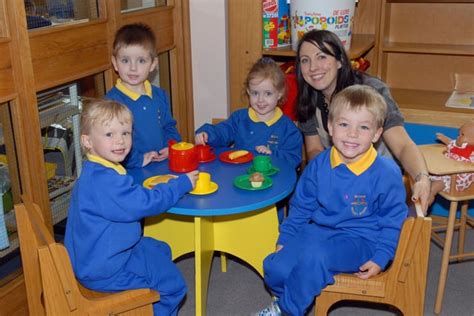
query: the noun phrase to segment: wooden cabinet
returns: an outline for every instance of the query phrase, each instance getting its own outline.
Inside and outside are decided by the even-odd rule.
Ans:
[[[115,82],[114,72],[110,62],[112,42],[115,31],[122,25],[135,22],[141,22],[149,24],[157,36],[160,65],[169,65],[160,69],[160,81],[165,76],[170,82],[164,87],[170,92],[173,114],[178,123],[178,129],[184,139],[191,139],[194,135],[192,95],[190,34],[189,27],[189,0],[181,0],[155,1],[158,6],[121,12],[121,1],[109,0],[77,0],[73,3],[89,3],[89,18],[70,22],[43,28],[28,30],[23,0],[0,0],[0,122],[3,128],[13,194],[15,203],[20,202],[20,193],[39,205],[44,212],[43,217],[48,227],[52,226],[50,198],[47,185],[43,146],[40,131],[42,126],[36,93],[69,84],[87,77],[95,77],[96,85],[109,90]],[[0,314],[7,314],[11,310],[21,310],[18,305],[12,308],[11,303],[19,300],[11,298],[23,293],[22,282],[16,280],[13,287],[5,286],[3,278],[0,282]],[[96,90],[98,98],[105,92]]]
[[[230,106],[231,112],[246,105],[241,97],[242,93],[242,86],[250,66],[262,56],[271,56],[280,61],[285,60],[292,60],[296,54],[291,48],[277,49],[262,49],[262,0],[228,0],[228,28],[229,62]],[[349,52],[350,58],[355,58],[367,55],[373,65],[371,69],[375,69],[377,55],[372,53],[377,35],[379,20],[380,0],[360,0],[356,8],[353,23],[353,34],[351,48]]]
[[[469,118],[474,118],[474,111],[469,109],[448,108],[445,104],[454,87],[454,75],[457,73],[474,75],[474,1],[464,0],[459,1],[445,0],[420,0],[416,1],[402,0],[382,0],[380,31],[377,40],[378,60],[377,75],[390,86],[393,96],[399,105],[407,121],[426,124],[458,127]]]

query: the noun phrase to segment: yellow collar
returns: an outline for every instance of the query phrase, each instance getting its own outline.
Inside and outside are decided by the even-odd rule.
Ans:
[[[135,101],[142,95],[138,93],[133,91],[128,88],[123,84],[121,79],[118,79],[116,84],[116,88],[134,101]],[[152,90],[150,82],[147,80],[144,82],[145,94],[151,98],[152,96]]]
[[[113,163],[105,159],[95,155],[91,154],[87,154],[87,157],[89,161],[97,163],[109,168],[113,169],[118,173],[121,175],[123,175],[127,174],[126,169],[120,164]]]
[[[263,122],[268,126],[270,126],[277,122],[281,117],[283,114],[283,113],[279,107],[276,107],[275,110],[274,115],[270,120]],[[249,107],[248,114],[250,118],[253,122],[260,122],[262,121],[258,118],[257,114],[253,108]]]
[[[365,171],[372,165],[375,160],[377,156],[377,152],[372,145],[367,152],[363,154],[361,158],[358,160],[349,164],[347,164],[347,168],[353,172],[357,176],[361,174]],[[339,153],[334,146],[331,148],[330,159],[331,163],[331,167],[334,168],[341,164],[346,164],[341,158]]]

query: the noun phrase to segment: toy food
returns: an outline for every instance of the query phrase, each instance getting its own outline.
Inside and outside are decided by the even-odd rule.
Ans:
[[[161,183],[167,183],[169,180],[177,178],[177,176],[169,174],[164,175],[158,176],[151,180],[149,185],[154,186]]]
[[[254,172],[249,176],[249,180],[252,186],[252,187],[257,188],[261,187],[263,183],[264,179],[264,177],[262,173],[258,172]]]
[[[247,155],[248,153],[248,151],[244,150],[238,150],[236,151],[235,151],[229,154],[229,158],[230,160],[234,160],[243,156]]]

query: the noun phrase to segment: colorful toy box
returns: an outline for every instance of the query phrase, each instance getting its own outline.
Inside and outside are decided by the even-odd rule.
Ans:
[[[289,46],[291,44],[290,33],[290,11],[289,0],[263,0],[263,48],[273,48]]]

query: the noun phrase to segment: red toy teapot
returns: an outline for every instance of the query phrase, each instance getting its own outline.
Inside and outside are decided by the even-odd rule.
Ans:
[[[180,172],[184,173],[189,172],[198,168],[198,162],[196,149],[194,145],[190,143],[184,142],[176,142],[175,140],[171,140],[168,142],[169,152],[169,158],[168,156],[169,164],[169,169],[174,172]]]

